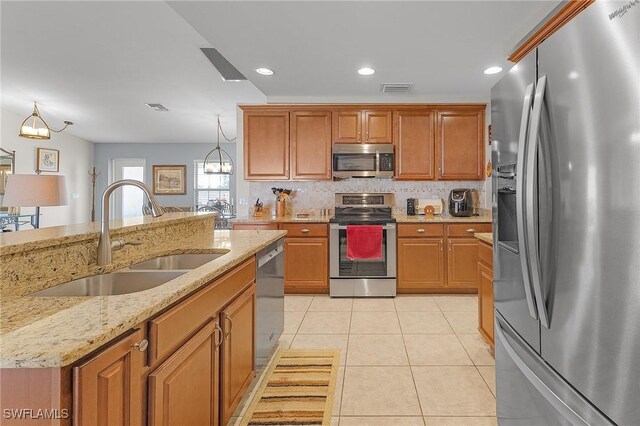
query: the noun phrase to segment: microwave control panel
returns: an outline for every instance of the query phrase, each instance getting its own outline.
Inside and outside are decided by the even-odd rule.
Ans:
[[[394,155],[392,154],[379,154],[379,171],[394,171]]]

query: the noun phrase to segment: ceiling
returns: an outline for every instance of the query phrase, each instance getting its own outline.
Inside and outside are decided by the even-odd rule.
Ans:
[[[521,39],[560,2],[554,1],[477,1],[254,1],[216,2],[186,1],[169,1],[170,5],[208,41],[212,44],[265,94],[270,102],[285,101],[349,101],[382,102],[396,100],[404,102],[421,101],[431,102],[488,101],[491,89],[501,75],[485,76],[482,71],[493,65],[509,67],[506,58]],[[402,96],[379,93],[380,83],[413,83],[412,93]],[[376,69],[374,76],[364,77],[357,74],[356,70],[365,66]],[[267,67],[276,71],[270,78],[254,72],[256,67]]]
[[[94,142],[214,142],[216,114],[222,114],[222,125],[229,137],[235,136],[236,104],[272,102],[470,102],[488,101],[491,87],[501,76],[485,76],[481,71],[492,65],[509,66],[505,58],[514,45],[560,2],[552,1],[243,1],[86,1],[0,2],[2,107],[27,116],[38,99],[41,112],[53,128],[61,127],[63,119],[76,123],[67,132]],[[203,47],[215,47],[251,81],[225,82],[199,49]],[[410,95],[392,95],[379,93],[379,83],[414,83]],[[253,70],[261,65],[275,69],[276,74],[270,77],[257,75]],[[355,71],[365,65],[376,69],[374,76],[360,77]],[[155,112],[144,103],[162,103],[169,112]]]
[[[200,47],[213,47],[164,2],[155,1],[93,2],[76,1],[12,2],[1,1],[1,51],[2,107],[26,116],[31,113],[33,100],[38,100],[42,115],[52,128],[60,128],[64,119],[76,123],[66,131],[94,142],[132,142],[195,143],[216,142],[216,114],[222,114],[221,121],[226,134],[231,138],[235,135],[236,104],[244,102],[264,102],[266,97],[250,82],[223,82],[218,72],[200,51]],[[144,103],[162,103],[169,112],[155,112]]]

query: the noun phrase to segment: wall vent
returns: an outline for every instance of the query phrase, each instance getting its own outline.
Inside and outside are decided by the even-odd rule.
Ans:
[[[409,92],[414,83],[382,83],[380,86],[380,91],[383,93],[405,93]]]
[[[157,103],[147,103],[145,105],[159,112],[164,112],[169,111],[166,107],[161,104]]]
[[[242,81],[247,80],[245,76],[239,71],[219,52],[214,48],[201,48],[201,50],[214,67],[218,70],[222,77],[223,81]]]

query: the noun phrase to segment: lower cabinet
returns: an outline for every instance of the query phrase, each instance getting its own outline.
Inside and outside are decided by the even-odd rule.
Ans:
[[[398,263],[397,277],[398,281],[398,287],[401,289],[414,289],[418,290],[427,288],[442,289],[445,285],[443,238],[399,238],[397,243]]]
[[[447,262],[448,272],[448,287],[452,288],[469,289],[478,289],[477,265],[478,259],[478,248],[479,240],[475,238],[449,238],[447,243],[448,245]]]
[[[150,426],[166,426],[182,424],[187,425],[217,426],[219,422],[219,379],[220,375],[219,348],[222,343],[222,333],[218,324],[217,320],[212,319],[186,343],[157,368],[148,378],[149,387],[148,396],[149,407],[148,416]]]
[[[493,350],[494,342],[494,303],[493,280],[492,257],[492,247],[482,241],[479,248],[480,252],[480,259],[478,263],[477,272],[479,284],[478,305],[478,329],[482,337],[490,344]]]
[[[256,265],[255,258],[251,258],[206,286],[141,324],[139,328],[110,344],[96,355],[73,367],[72,413],[73,425],[122,426],[221,425],[226,425],[255,376],[255,339]],[[72,386],[63,383],[62,387],[71,390]]]
[[[478,250],[479,240],[472,236],[475,232],[491,232],[491,224],[470,223],[466,224],[407,223],[398,225],[397,256],[397,287],[399,293],[441,292],[460,293],[473,293],[478,291]]]
[[[284,246],[285,250],[285,293],[323,293],[328,292],[328,239],[320,237],[318,238],[286,238]]]
[[[145,350],[148,343],[144,339],[143,330],[137,330],[116,342],[89,360],[73,368],[73,425],[119,426],[124,425],[143,425],[144,399],[144,385],[143,377],[145,365]]]
[[[222,387],[221,410],[221,424],[226,425],[242,398],[255,375],[255,349],[254,345],[255,337],[255,306],[256,302],[255,283],[245,291],[238,298],[222,311],[220,320],[223,325],[222,364],[221,373]]]

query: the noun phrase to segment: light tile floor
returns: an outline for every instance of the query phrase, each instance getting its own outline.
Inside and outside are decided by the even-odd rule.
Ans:
[[[428,296],[402,296],[391,299],[332,299],[327,296],[285,296],[285,331],[279,342],[279,347],[292,348],[341,349],[341,354],[338,381],[334,404],[332,425],[349,426],[456,426],[496,426],[494,361],[487,346],[477,332],[477,299],[476,295]],[[238,424],[262,377],[263,369],[258,376],[230,424]]]

